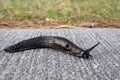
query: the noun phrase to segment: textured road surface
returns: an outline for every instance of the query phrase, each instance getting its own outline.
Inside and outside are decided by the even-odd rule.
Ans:
[[[16,29],[12,30],[4,29],[0,29],[0,50],[8,46],[16,43],[22,40],[38,36],[45,35],[49,36],[50,35],[66,37],[68,39],[69,39],[82,48],[85,49],[89,48],[98,42],[102,43],[94,49],[91,53],[94,57],[94,59],[92,60],[86,60],[79,58],[57,51],[56,51],[49,49],[42,49],[30,50],[22,52],[14,53],[15,54],[7,53],[3,51],[0,52],[0,80],[120,80],[120,29],[86,29],[82,28],[84,29]]]

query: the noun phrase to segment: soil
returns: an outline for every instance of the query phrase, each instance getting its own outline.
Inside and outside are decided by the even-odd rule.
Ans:
[[[82,21],[76,20],[69,23],[65,23],[67,22],[62,19],[58,20],[47,19],[45,20],[35,20],[21,19],[17,19],[12,16],[7,16],[0,19],[0,28],[55,28],[63,25],[64,27],[64,25],[71,26],[81,27],[90,28],[120,28],[120,21],[118,20],[113,20],[115,19],[108,20],[97,18],[90,21]]]

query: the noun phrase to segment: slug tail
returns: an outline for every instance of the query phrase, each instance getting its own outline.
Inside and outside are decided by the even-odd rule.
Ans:
[[[11,47],[8,47],[4,49],[2,49],[6,52],[12,53],[16,52],[15,49],[11,48],[14,46],[9,46]]]

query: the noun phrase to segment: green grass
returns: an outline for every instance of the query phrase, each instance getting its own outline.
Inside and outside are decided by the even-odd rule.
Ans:
[[[17,18],[34,20],[35,19],[44,19],[48,18],[55,19],[59,19],[63,18],[67,22],[71,22],[73,17],[78,20],[84,21],[88,21],[94,18],[112,19],[116,19],[119,20],[120,18],[120,0],[0,0],[0,18],[5,17],[3,16],[8,16],[15,15]]]

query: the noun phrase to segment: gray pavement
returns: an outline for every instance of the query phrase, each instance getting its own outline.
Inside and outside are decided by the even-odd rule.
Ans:
[[[0,29],[0,50],[8,46],[16,43],[22,40],[38,36],[43,36],[47,35],[47,36],[51,35],[56,36],[61,36],[71,40],[73,42],[77,45],[84,49],[88,49],[89,48],[98,42],[102,43],[90,52],[92,54],[94,59],[92,60],[85,60],[81,58],[76,57],[57,51],[49,49],[43,49],[29,50],[22,52],[18,52],[13,54],[11,53],[7,53],[3,51],[0,52],[0,80],[120,80],[120,29],[106,29],[108,28],[100,29],[99,28],[93,29],[88,29],[83,28],[81,29],[12,29]]]

